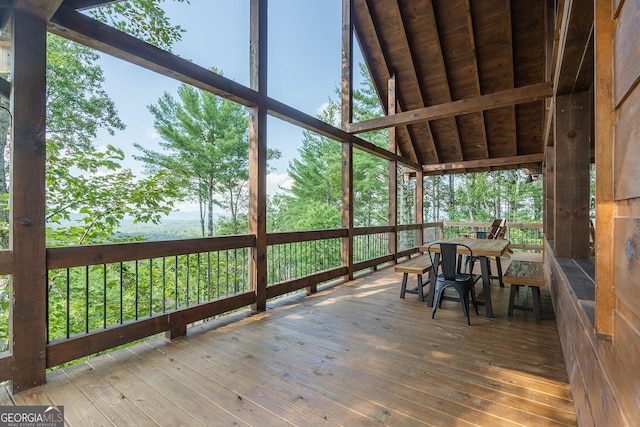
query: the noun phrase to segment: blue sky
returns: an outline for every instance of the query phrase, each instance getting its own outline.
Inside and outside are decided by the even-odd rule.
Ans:
[[[338,100],[335,90],[340,84],[341,48],[341,0],[269,0],[268,47],[268,95],[313,116],[331,99]],[[226,77],[245,85],[249,85],[249,0],[190,0],[190,4],[167,2],[165,7],[173,22],[186,30],[180,43],[173,47],[173,52],[206,68],[214,66],[221,70]],[[175,94],[179,82],[103,54],[100,63],[103,68],[106,80],[104,86],[112,98],[127,129],[112,137],[105,134],[100,134],[97,144],[113,144],[124,150],[127,157],[126,165],[137,174],[142,174],[142,166],[131,157],[137,152],[132,143],[138,143],[148,148],[157,149],[158,138],[153,128],[153,120],[146,107],[156,102],[165,91]],[[276,169],[268,181],[269,192],[273,193],[279,184],[285,183],[288,163],[297,155],[302,135],[301,129],[271,117],[267,124],[269,147],[279,149],[284,156],[272,164]]]

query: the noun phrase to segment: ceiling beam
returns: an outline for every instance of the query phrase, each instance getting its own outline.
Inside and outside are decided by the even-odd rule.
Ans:
[[[422,106],[426,105],[422,95],[423,89],[419,80],[417,71],[415,67],[415,58],[412,57],[414,51],[411,47],[406,32],[407,27],[403,17],[401,9],[396,1],[388,2],[388,7],[393,10],[383,24],[397,28],[397,43],[400,47],[399,52],[396,53],[394,63],[400,63],[399,53],[407,64],[406,73],[402,82],[393,92],[404,92],[403,96],[394,96],[393,102],[396,103],[395,112],[408,110],[407,104]],[[426,140],[431,148],[435,149],[434,140],[432,132],[428,122],[407,129],[410,139],[405,155],[410,154],[416,158],[419,164],[424,162],[417,148],[415,140],[421,138]],[[402,98],[406,102],[399,102]],[[394,71],[394,80],[396,76],[396,72]],[[401,90],[405,87],[404,91]]]
[[[340,142],[348,142],[352,143],[359,149],[375,156],[391,161],[397,161],[399,164],[415,170],[420,170],[420,165],[385,149],[377,146],[352,134],[348,133],[325,122],[315,117],[309,115],[272,98],[266,97],[266,106],[269,114],[274,117]]]
[[[462,174],[466,169],[504,166],[508,166],[526,164],[541,163],[544,157],[544,153],[538,153],[536,154],[524,155],[475,160],[425,165],[421,166],[424,173],[441,173],[447,171],[452,171],[459,170]]]
[[[351,133],[358,133],[421,122],[462,115],[471,113],[541,100],[552,96],[552,88],[546,82],[475,97],[417,109],[375,119],[350,124],[346,130]]]
[[[479,60],[478,59],[479,48],[476,44],[476,28],[474,28],[474,22],[471,11],[470,1],[466,0],[466,19],[469,30],[468,35],[470,44],[474,53],[473,61],[469,61],[475,71],[471,74],[475,76],[474,83],[474,87],[475,91],[474,96],[482,96],[482,88],[480,80]],[[479,112],[477,125],[479,136],[475,142],[477,144],[482,145],[483,153],[485,157],[489,157],[489,141],[487,136],[486,119],[483,112]],[[460,153],[464,153],[462,139],[458,138],[460,149]],[[513,87],[513,81],[509,87]]]

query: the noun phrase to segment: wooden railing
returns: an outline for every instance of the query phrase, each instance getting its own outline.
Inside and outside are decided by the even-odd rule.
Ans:
[[[189,324],[256,304],[256,291],[249,288],[250,250],[257,243],[253,235],[136,243],[47,248],[47,367],[52,367],[163,332],[171,336],[184,335]],[[267,234],[267,298],[274,298],[306,288],[308,293],[315,292],[317,285],[347,276],[349,272],[380,266],[416,252],[422,243],[487,228],[489,223],[434,222],[434,223],[354,228],[353,233],[353,266],[344,265],[343,252],[348,230],[342,229]],[[524,224],[508,223],[511,248],[534,250],[541,249],[541,224]],[[7,283],[11,271],[11,251],[0,251],[0,274]],[[11,378],[11,353],[0,353],[0,381]],[[8,332],[8,314],[4,313],[0,323]],[[392,246],[394,232],[397,247]]]
[[[540,252],[543,248],[543,237],[542,233],[543,227],[542,223],[523,223],[507,222],[507,229],[505,237],[510,241],[510,248],[516,250],[535,251]],[[463,222],[443,222],[445,237],[459,236],[474,231],[487,231],[491,225],[490,222],[467,223]]]
[[[507,229],[505,237],[510,240],[510,248],[516,250],[533,251],[540,252],[543,248],[543,223],[525,223],[507,222]],[[454,222],[440,221],[442,222],[425,223],[423,241],[426,242],[443,238],[459,237],[477,231],[487,231],[491,225],[491,222]]]

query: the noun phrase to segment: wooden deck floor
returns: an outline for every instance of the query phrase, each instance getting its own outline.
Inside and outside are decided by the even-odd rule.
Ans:
[[[512,318],[507,317],[508,288],[492,287],[495,317],[487,320],[482,306],[478,317],[473,312],[469,328],[458,302],[446,301],[432,321],[429,308],[414,295],[399,299],[401,275],[388,268],[309,297],[273,304],[266,313],[234,316],[239,321],[219,320],[212,325],[192,327],[189,336],[172,341],[158,338],[48,374],[47,385],[12,396],[3,388],[0,405],[64,405],[65,419],[69,426],[109,425],[122,426],[199,426],[282,426],[286,425],[309,426],[415,426],[518,425],[531,426],[576,425],[576,417],[548,292],[543,290],[543,321],[536,322],[531,312],[517,311]]]

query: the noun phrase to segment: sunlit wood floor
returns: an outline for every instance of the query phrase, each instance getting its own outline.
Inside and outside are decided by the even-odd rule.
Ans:
[[[236,315],[233,323],[228,318],[192,328],[188,337],[168,341],[161,337],[48,374],[47,385],[12,396],[2,388],[1,405],[64,405],[65,419],[69,426],[111,425],[120,426],[175,425],[241,426],[328,425],[359,426],[411,426],[522,425],[529,426],[576,425],[576,418],[548,290],[542,290],[543,320],[536,323],[532,312],[516,311],[512,318],[507,317],[508,287],[492,286],[495,318],[487,319],[481,306],[479,317],[472,313],[471,326],[467,326],[459,303],[446,300],[432,321],[429,308],[414,295],[399,299],[401,275],[388,268],[313,295],[272,304],[266,313]]]

